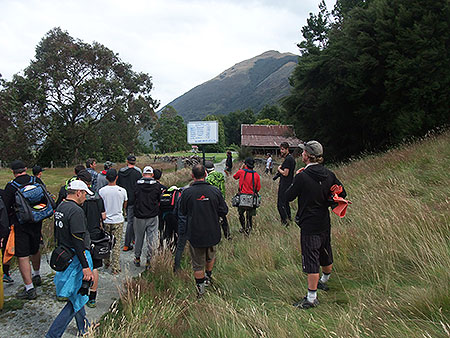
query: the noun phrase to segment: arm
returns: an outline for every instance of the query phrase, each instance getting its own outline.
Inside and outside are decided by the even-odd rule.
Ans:
[[[301,174],[297,175],[296,175],[293,182],[290,187],[286,190],[285,195],[288,201],[290,202],[292,201],[300,195],[301,191],[301,185],[302,187],[301,180]]]
[[[280,174],[284,176],[288,176],[289,174],[289,170],[290,172],[289,168],[285,168],[283,169],[281,165],[277,167],[279,168],[277,169]]]

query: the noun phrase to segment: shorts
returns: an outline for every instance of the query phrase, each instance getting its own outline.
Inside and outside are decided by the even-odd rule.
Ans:
[[[102,261],[102,259],[93,259],[93,269],[97,269],[103,266]]]
[[[215,259],[215,254],[216,250],[214,246],[205,248],[194,248],[190,243],[189,245],[189,250],[191,255],[192,265],[194,271],[203,271],[205,268],[206,263],[208,263]]]
[[[38,253],[40,247],[41,237],[42,221],[37,223],[16,225],[14,228],[15,234],[15,257],[27,257]]]
[[[331,239],[330,230],[321,233],[312,235],[308,234],[301,234],[301,240],[302,262],[303,272],[308,273],[319,273],[320,269],[320,266],[327,266],[333,264],[333,257],[331,245]]]

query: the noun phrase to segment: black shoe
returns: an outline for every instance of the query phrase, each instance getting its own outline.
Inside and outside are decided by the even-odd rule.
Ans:
[[[197,284],[196,283],[197,293],[197,298],[201,298],[205,293],[206,292],[205,287],[206,287],[205,282]]]
[[[318,299],[316,298],[313,302],[309,302],[307,299],[307,297],[304,297],[303,299],[298,302],[293,304],[293,306],[294,306],[301,309],[308,309],[314,307],[316,307],[319,303]]]
[[[37,293],[35,288],[29,289],[31,290],[26,291],[25,287],[24,289],[17,294],[16,295],[17,298],[20,299],[25,299],[32,300],[37,298]]]
[[[319,280],[317,287],[317,288],[322,290],[324,291],[328,291],[329,289],[329,288],[326,283],[324,283]]]
[[[134,258],[134,264],[136,267],[140,267],[140,258],[136,258],[138,257]]]
[[[42,284],[41,276],[39,275],[35,275],[37,276],[32,277],[32,283],[33,283],[35,287],[43,285]]]
[[[209,276],[205,275],[205,287],[208,287],[212,285],[213,284],[213,280],[212,277],[207,277]]]

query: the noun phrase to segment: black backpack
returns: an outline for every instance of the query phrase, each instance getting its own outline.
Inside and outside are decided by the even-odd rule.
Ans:
[[[169,211],[173,211],[175,207],[177,201],[181,194],[181,193],[180,189],[175,189],[171,191],[166,190],[161,194],[160,203],[160,210],[164,212]]]

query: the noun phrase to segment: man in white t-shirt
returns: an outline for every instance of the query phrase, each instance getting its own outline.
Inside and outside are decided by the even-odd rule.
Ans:
[[[273,162],[272,157],[270,153],[267,153],[266,166],[265,170],[265,174],[268,174],[270,171],[270,174],[272,174]]]
[[[100,189],[99,194],[103,200],[105,206],[106,218],[104,221],[106,231],[113,234],[117,240],[112,252],[111,263],[107,260],[104,261],[105,266],[111,265],[112,272],[114,274],[120,273],[120,246],[123,234],[123,226],[124,222],[123,209],[126,208],[128,197],[125,189],[116,185],[118,175],[116,169],[109,169],[106,174],[106,178],[109,184]]]

